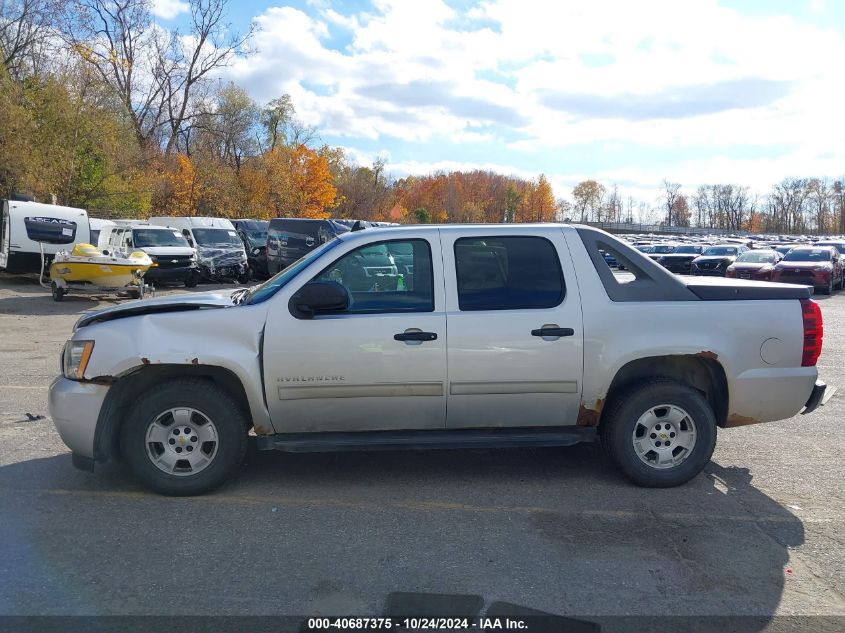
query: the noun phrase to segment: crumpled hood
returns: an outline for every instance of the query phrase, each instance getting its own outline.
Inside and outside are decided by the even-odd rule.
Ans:
[[[231,291],[223,292],[189,293],[153,299],[136,300],[120,305],[89,312],[83,315],[74,326],[74,330],[94,323],[135,316],[168,312],[234,307],[231,297]]]
[[[204,264],[206,260],[210,260],[216,267],[225,266],[242,263],[244,251],[242,247],[222,248],[224,247],[201,247],[198,251],[198,259]]]

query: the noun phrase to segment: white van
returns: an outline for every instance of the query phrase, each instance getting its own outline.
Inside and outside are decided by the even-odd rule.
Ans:
[[[90,232],[88,215],[84,209],[38,203],[30,201],[1,200],[2,207],[0,221],[0,270],[12,273],[38,273],[41,269],[41,245],[28,237],[26,225],[26,220],[35,218],[61,220],[65,231],[70,232],[67,242],[62,244],[44,243],[43,247],[47,266],[58,250],[71,250],[76,243],[90,243]]]
[[[134,251],[144,251],[153,261],[153,265],[144,275],[145,281],[171,281],[184,283],[185,287],[195,287],[200,279],[196,261],[196,252],[179,230],[150,224],[145,222],[137,221],[133,223],[117,223],[104,229],[100,233],[97,248],[103,252],[125,257]]]
[[[202,217],[150,217],[149,224],[168,227],[179,230],[191,246],[196,248],[200,275],[213,281],[227,281],[236,280],[244,284],[248,278],[247,256],[243,244],[230,220],[224,218]]]
[[[95,248],[98,244],[99,236],[102,230],[107,227],[114,226],[115,222],[111,220],[102,219],[89,217],[90,242]]]

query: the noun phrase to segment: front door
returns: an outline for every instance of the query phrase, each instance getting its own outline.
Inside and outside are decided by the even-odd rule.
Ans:
[[[446,318],[444,308],[443,275],[438,230],[421,228],[410,237],[366,243],[344,244],[331,250],[325,266],[309,280],[335,281],[347,287],[352,302],[347,310],[303,320],[292,315],[285,300],[274,302],[265,327],[264,361],[266,397],[275,428],[280,432],[327,432],[414,429],[444,429],[446,412]],[[393,253],[408,253],[400,271]],[[305,285],[302,279],[286,296]]]
[[[448,428],[575,425],[579,411],[583,365],[583,328],[579,294],[569,253],[560,228],[515,227],[507,233],[476,228],[469,233],[443,229],[442,234],[447,300],[449,388],[447,424]]]

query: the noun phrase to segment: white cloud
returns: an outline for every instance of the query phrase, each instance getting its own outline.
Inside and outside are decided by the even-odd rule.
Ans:
[[[325,2],[312,2],[308,13],[291,7],[273,7],[258,16],[257,56],[236,62],[228,73],[261,101],[289,92],[301,116],[325,135],[343,137],[351,148],[359,138],[405,148],[404,156],[412,156],[415,142],[447,137],[472,146],[502,144],[508,138],[512,165],[498,165],[497,171],[518,173],[526,155],[547,157],[553,172],[559,150],[582,144],[611,143],[665,150],[672,170],[641,164],[635,151],[628,169],[591,168],[590,176],[628,181],[632,187],[654,186],[665,176],[690,185],[718,180],[744,180],[761,188],[788,174],[835,173],[845,165],[845,127],[838,124],[845,86],[840,78],[845,42],[841,32],[805,24],[788,15],[748,16],[710,0],[692,3],[669,0],[562,2],[555,0],[487,0],[467,9],[454,9],[441,0],[376,0],[370,12],[345,15]],[[457,155],[445,161],[422,164],[411,160],[396,162],[396,169],[465,163]],[[751,146],[771,156],[749,160],[736,158]],[[560,174],[549,179],[563,187],[569,176]],[[689,148],[699,148],[695,160],[686,157]],[[701,148],[711,148],[711,156],[700,158]]]
[[[182,0],[153,0],[151,8],[152,13],[158,17],[167,20],[172,19],[185,12],[189,11],[190,5],[186,2]]]

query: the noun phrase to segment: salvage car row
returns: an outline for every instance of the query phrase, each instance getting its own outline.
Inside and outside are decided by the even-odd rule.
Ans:
[[[845,282],[845,240],[824,239],[811,243],[767,243],[749,239],[738,239],[734,241],[714,244],[660,242],[654,243],[634,243],[635,248],[674,273],[683,275],[724,277],[795,284],[812,287],[815,291],[829,294],[842,289]],[[625,268],[606,254],[605,259],[611,267]]]

